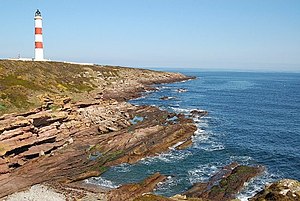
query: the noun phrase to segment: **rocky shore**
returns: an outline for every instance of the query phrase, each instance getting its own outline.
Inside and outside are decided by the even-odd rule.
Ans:
[[[49,194],[49,200],[113,200],[119,201],[126,200],[232,200],[242,188],[245,182],[258,175],[263,171],[263,167],[252,167],[244,166],[234,163],[225,167],[206,183],[197,183],[186,192],[170,198],[150,194],[159,182],[163,182],[167,175],[154,174],[148,178],[142,178],[140,183],[124,185],[116,189],[111,190],[88,184],[82,181],[87,178],[100,175],[112,166],[124,163],[134,163],[145,157],[153,156],[166,151],[171,147],[178,149],[183,149],[191,145],[196,126],[190,117],[207,115],[207,111],[193,110],[189,117],[182,114],[170,113],[151,106],[136,106],[129,104],[127,100],[140,96],[141,92],[148,90],[154,90],[152,84],[174,82],[193,79],[182,74],[161,72],[139,69],[103,66],[84,66],[54,62],[29,62],[0,60],[0,128],[0,198],[10,200],[30,200],[35,199],[36,193],[43,197],[36,198],[44,201]],[[290,194],[285,188],[285,194],[295,199],[299,199],[299,185],[294,184]],[[270,191],[277,188],[271,187],[253,198],[253,200],[267,200]],[[273,197],[282,199],[282,193],[274,193]]]

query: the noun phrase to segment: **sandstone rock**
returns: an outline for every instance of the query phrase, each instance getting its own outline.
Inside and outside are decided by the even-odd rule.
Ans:
[[[6,140],[17,136],[20,135],[25,134],[23,133],[31,131],[34,128],[31,124],[30,126],[20,127],[15,129],[9,130],[5,130],[0,136],[0,141]]]
[[[7,163],[7,160],[1,157],[0,158],[0,165],[3,164]]]
[[[141,70],[144,75],[132,68],[129,73],[118,69],[117,72],[112,73],[100,82],[91,82],[96,85],[100,83],[99,89],[95,89],[95,93],[101,92],[103,96],[96,101],[92,99],[93,94],[85,93],[80,94],[79,100],[84,100],[77,104],[71,103],[69,98],[48,94],[42,100],[45,104],[45,108],[40,108],[26,113],[5,115],[0,118],[0,156],[3,173],[7,172],[7,165],[10,169],[8,174],[0,174],[0,197],[38,183],[51,181],[58,182],[69,182],[100,174],[111,165],[127,161],[133,163],[144,157],[154,155],[163,151],[167,151],[169,147],[181,141],[189,139],[196,129],[191,120],[187,120],[183,117],[178,120],[181,124],[175,125],[165,125],[168,113],[153,107],[138,108],[122,101],[138,96],[141,91],[151,89],[148,84],[186,80],[187,76],[170,74],[157,77],[157,73]],[[139,113],[135,110],[146,115],[147,120],[131,127],[129,119]],[[88,156],[94,151],[98,151],[102,154],[93,160]],[[90,145],[95,145],[97,150],[89,150]],[[89,72],[89,77],[93,78],[94,69]],[[55,91],[55,87],[52,82],[49,86]],[[137,72],[136,76],[132,76],[132,72]],[[103,81],[109,78],[110,82]],[[117,80],[123,76],[122,81]],[[104,135],[98,135],[104,131]],[[123,72],[121,76],[118,71]],[[102,72],[102,68],[97,70]]]
[[[0,133],[7,130],[11,130],[21,127],[29,126],[31,124],[29,120],[24,119],[20,120],[16,118],[16,119],[5,121],[10,123],[9,124],[4,122],[1,122],[0,131]]]
[[[4,174],[10,172],[10,170],[8,164],[0,164],[0,174]]]
[[[134,184],[127,184],[120,187],[114,190],[111,190],[108,194],[108,200],[111,201],[128,201],[133,200],[143,194],[153,191],[153,190],[158,183],[163,181],[167,178],[165,176],[158,174],[160,173],[155,173],[155,174],[149,177],[140,183]]]
[[[30,145],[34,144],[35,142],[35,138],[32,138],[32,133],[28,132],[20,136],[18,136],[14,138],[6,140],[0,142],[0,156],[2,156],[6,154],[11,151],[15,150],[15,149]]]
[[[99,102],[79,102],[74,105],[79,108],[84,108],[94,105],[99,104]]]
[[[43,153],[47,152],[54,148],[55,147],[55,143],[46,143],[44,144],[38,145],[30,147],[28,150],[29,151],[26,151],[20,154],[21,156],[25,156],[25,157],[33,155],[44,155]]]

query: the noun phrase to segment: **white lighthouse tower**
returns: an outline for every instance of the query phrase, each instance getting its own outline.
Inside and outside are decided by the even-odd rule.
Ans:
[[[35,18],[34,16],[35,24],[35,56],[34,60],[37,61],[42,61],[44,60],[43,47],[42,27],[42,18],[41,13],[37,8],[37,11],[35,13]]]

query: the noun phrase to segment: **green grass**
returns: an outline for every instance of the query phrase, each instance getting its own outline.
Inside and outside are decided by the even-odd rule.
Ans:
[[[54,95],[53,97],[63,96],[67,96],[76,101],[80,101],[85,99],[86,92],[90,93],[95,89],[109,86],[120,80],[136,79],[134,77],[153,77],[150,72],[154,72],[141,69],[127,68],[108,66],[85,66],[60,62],[43,62],[0,60],[0,101],[3,107],[0,110],[0,115],[5,113],[26,111],[26,110],[41,106],[43,104],[39,98],[45,94]]]
[[[36,90],[44,90],[44,88],[35,84],[34,82],[28,81],[23,79],[18,76],[13,75],[9,75],[7,76],[3,76],[0,80],[0,85],[5,86],[7,88],[13,86],[22,86],[29,89]]]
[[[99,166],[99,170],[100,174],[104,173],[105,172],[110,168],[106,166],[101,166],[100,168]]]
[[[5,110],[6,108],[4,104],[0,103],[0,110]]]

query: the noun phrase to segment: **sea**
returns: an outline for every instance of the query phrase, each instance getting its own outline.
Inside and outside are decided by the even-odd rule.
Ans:
[[[176,150],[171,147],[168,151],[153,157],[146,158],[135,164],[123,164],[113,167],[99,177],[87,180],[89,182],[111,188],[115,188],[125,183],[137,182],[156,172],[169,176],[166,181],[159,184],[154,193],[166,196],[172,196],[185,191],[197,182],[205,182],[213,175],[224,166],[235,161],[241,164],[250,165],[261,165],[266,168],[263,174],[251,180],[237,196],[240,200],[246,200],[262,189],[267,184],[283,178],[288,178],[300,180],[300,73],[273,73],[243,72],[210,72],[191,70],[180,70],[183,74],[196,77],[196,79],[176,83],[155,85],[158,90],[146,92],[139,98],[129,101],[136,105],[152,105],[172,112],[188,114],[193,109],[206,110],[210,113],[203,118],[194,118],[197,128],[193,138],[193,143],[191,147],[185,150]],[[164,96],[168,96],[170,100],[160,100]],[[181,93],[177,91],[181,88]]]

